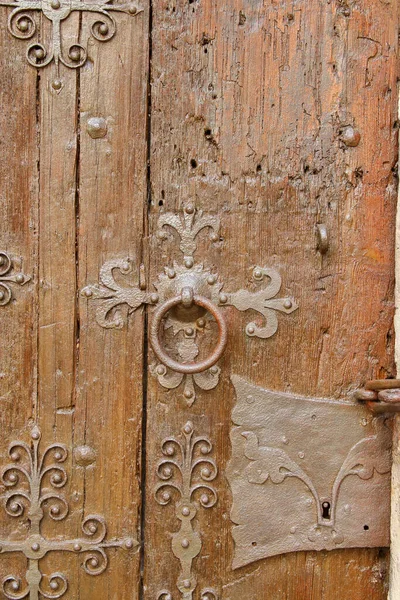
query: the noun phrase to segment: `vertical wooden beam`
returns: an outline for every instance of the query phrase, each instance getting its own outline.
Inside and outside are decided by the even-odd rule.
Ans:
[[[389,593],[388,600],[397,600],[400,596],[400,416],[396,415],[393,422],[392,479],[391,506],[391,533],[390,572]],[[395,338],[395,358],[398,378],[400,374],[400,187],[398,190],[399,195],[397,204],[396,225],[395,262],[395,301],[396,309],[394,318]],[[399,113],[400,111],[400,93],[398,97],[399,103]]]
[[[80,141],[77,258],[79,288],[99,282],[99,270],[107,260],[130,259],[131,273],[125,275],[116,269],[113,274],[122,286],[138,285],[140,265],[143,260],[143,239],[147,207],[147,102],[149,1],[140,1],[141,12],[135,16],[122,13],[115,15],[117,29],[113,40],[103,44],[96,41],[90,45],[90,62],[81,70],[79,104]],[[96,450],[96,459],[84,476],[86,514],[96,512],[106,516],[109,537],[131,536],[140,540],[141,484],[141,438],[142,428],[144,313],[142,308],[128,315],[122,329],[104,329],[96,320],[97,302],[81,296],[79,317],[80,329],[77,359],[77,389],[74,445],[88,445]],[[137,547],[129,552],[122,550],[113,553],[105,576],[96,578],[79,577],[79,590],[83,598],[107,599],[114,597],[136,600],[139,596],[140,572],[140,555]],[[91,19],[84,19],[82,39],[88,38]]]

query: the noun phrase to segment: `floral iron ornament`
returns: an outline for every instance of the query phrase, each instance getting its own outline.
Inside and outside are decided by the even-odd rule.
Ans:
[[[155,493],[156,501],[162,506],[168,505],[175,496],[175,507],[177,519],[181,522],[179,531],[172,534],[172,552],[181,563],[181,573],[177,583],[182,600],[193,600],[193,595],[197,586],[197,582],[192,570],[193,560],[200,554],[202,543],[200,535],[193,527],[192,522],[195,518],[199,508],[211,509],[217,502],[217,494],[211,483],[217,477],[217,467],[214,459],[210,457],[213,447],[209,439],[203,436],[195,437],[193,425],[190,421],[182,428],[182,438],[170,437],[164,440],[162,444],[162,452],[164,456],[158,464],[157,473],[160,483],[156,486]],[[218,600],[217,592],[210,588],[206,588],[200,592],[200,600]],[[157,600],[173,600],[173,595],[167,590],[161,590],[157,596]]]
[[[26,584],[24,585],[19,577],[12,575],[6,576],[2,583],[2,592],[8,600],[21,600],[27,598],[31,600],[60,598],[67,592],[68,580],[62,572],[53,573],[47,577],[41,572],[39,562],[48,552],[70,552],[84,555],[83,568],[88,575],[98,575],[104,572],[108,564],[107,549],[122,547],[128,549],[138,546],[137,542],[130,538],[106,540],[107,527],[104,518],[98,515],[88,515],[82,522],[83,537],[68,539],[49,539],[41,534],[41,525],[46,516],[55,521],[62,521],[68,516],[69,506],[64,496],[57,492],[67,483],[67,473],[63,465],[68,457],[67,447],[57,443],[50,445],[40,454],[39,449],[41,434],[39,429],[36,425],[31,432],[32,445],[20,441],[12,442],[8,451],[12,462],[3,469],[1,480],[8,492],[5,497],[5,512],[13,518],[22,518],[25,514],[30,524],[29,534],[24,539],[0,540],[0,556],[9,553],[21,553],[28,559],[28,568],[26,572]]]
[[[193,204],[188,204],[181,215],[173,213],[161,214],[158,223],[158,238],[165,241],[172,229],[180,238],[179,248],[184,257],[182,263],[175,262],[160,274],[152,292],[147,291],[145,283],[141,277],[138,285],[124,284],[124,278],[133,271],[130,259],[113,259],[106,262],[100,270],[100,283],[88,286],[81,291],[84,296],[98,301],[96,316],[98,324],[106,328],[123,328],[130,314],[144,304],[156,306],[150,328],[150,343],[159,362],[150,368],[160,384],[167,389],[174,389],[184,383],[184,398],[189,406],[194,402],[196,395],[196,386],[204,390],[214,389],[219,381],[220,369],[216,364],[224,352],[228,334],[227,327],[221,308],[232,305],[240,311],[254,310],[264,317],[264,323],[249,322],[245,329],[247,336],[266,339],[274,335],[278,328],[277,313],[290,314],[298,308],[293,298],[276,298],[281,286],[281,278],[277,270],[256,266],[253,270],[253,279],[257,286],[268,280],[258,291],[239,290],[235,292],[226,292],[218,274],[200,264],[195,264],[194,255],[197,248],[197,238],[204,229],[209,229],[211,243],[220,242],[219,230],[220,223],[218,218],[195,210]],[[214,350],[206,359],[195,361],[200,353],[198,339],[214,329],[218,327],[218,340]],[[171,333],[175,342],[176,360],[169,355],[160,339],[160,331],[163,327],[164,334]]]
[[[77,0],[18,0],[13,2],[0,1],[0,6],[13,8],[8,20],[8,30],[13,37],[22,40],[30,40],[36,33],[37,29],[35,21],[30,12],[39,10],[52,24],[52,44],[50,48],[46,48],[44,44],[37,42],[30,44],[27,49],[26,55],[28,63],[37,68],[42,68],[54,61],[56,66],[57,77],[53,82],[53,87],[58,91],[62,86],[59,76],[59,66],[61,62],[67,68],[76,69],[84,65],[87,59],[87,50],[83,45],[76,43],[69,47],[66,59],[62,46],[61,22],[67,19],[73,11],[96,13],[97,18],[91,27],[91,32],[94,38],[101,42],[106,42],[113,38],[116,32],[116,22],[110,11],[123,12],[135,15],[143,11],[132,5],[112,5],[109,0],[90,3]]]
[[[15,284],[16,285],[23,286],[31,280],[31,277],[21,272],[13,274],[14,265],[10,256],[6,252],[2,251],[0,253],[0,307],[4,306],[10,303],[13,297],[11,286]]]

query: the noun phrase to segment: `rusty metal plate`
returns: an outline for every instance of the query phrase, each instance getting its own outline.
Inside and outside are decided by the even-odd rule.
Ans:
[[[250,384],[235,374],[231,378],[236,391],[236,402],[232,416],[234,425],[231,431],[232,454],[227,473],[233,496],[231,516],[235,546],[233,569],[238,568],[263,558],[294,551],[317,550],[356,547],[383,547],[389,545],[391,423],[383,416],[376,417],[360,405],[328,399],[315,399],[269,390]]]

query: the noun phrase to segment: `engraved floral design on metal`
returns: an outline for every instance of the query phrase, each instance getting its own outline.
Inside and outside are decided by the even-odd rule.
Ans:
[[[37,26],[31,11],[38,11],[52,23],[52,43],[50,48],[46,48],[43,43],[37,41],[29,45],[26,52],[26,57],[29,64],[37,68],[42,68],[54,61],[56,66],[57,78],[53,83],[53,87],[57,90],[61,89],[62,85],[59,79],[59,64],[62,63],[66,68],[77,69],[84,65],[87,59],[87,49],[79,43],[74,43],[68,49],[66,57],[63,51],[62,42],[61,22],[65,20],[75,11],[83,13],[89,12],[96,14],[96,19],[91,26],[91,32],[94,38],[101,42],[106,42],[113,38],[116,32],[116,22],[110,11],[128,13],[132,15],[136,15],[143,11],[132,4],[126,5],[111,4],[110,0],[91,3],[78,0],[17,0],[8,2],[1,1],[0,6],[13,8],[8,19],[8,31],[14,37],[21,40],[30,40],[37,32]]]
[[[211,483],[217,477],[217,466],[211,455],[213,448],[212,444],[207,437],[194,435],[193,425],[189,420],[183,428],[181,438],[169,437],[164,440],[161,447],[164,457],[157,466],[157,475],[160,481],[156,486],[155,493],[155,500],[164,507],[174,501],[175,505],[176,516],[180,523],[180,530],[172,534],[172,553],[179,559],[181,566],[181,571],[177,586],[183,600],[192,600],[197,586],[197,581],[192,571],[192,565],[194,558],[198,556],[202,547],[201,535],[194,529],[193,522],[200,507],[208,509],[213,507],[217,502],[217,494]],[[215,591],[210,588],[202,591],[200,597],[204,600],[217,600],[218,596]],[[174,598],[168,590],[163,590],[157,596],[158,600],[166,600]]]
[[[389,545],[390,453],[391,441],[390,430],[383,417],[375,418],[362,406],[343,401],[311,398],[263,389],[233,374],[231,379],[235,388],[237,401],[232,414],[234,426],[231,431],[232,456],[227,473],[233,496],[232,517],[235,548],[233,568],[238,568],[260,559],[287,552],[356,547],[380,547]],[[371,506],[376,507],[371,520]]]
[[[137,287],[116,279],[117,272],[124,278],[132,271],[129,260],[114,259],[106,262],[100,270],[100,284],[90,285],[82,290],[83,297],[98,300],[96,319],[100,326],[108,328],[122,328],[126,323],[130,314],[143,304],[153,305],[155,309],[150,326],[149,340],[158,363],[151,365],[151,371],[162,386],[168,389],[177,389],[183,382],[183,395],[187,404],[192,405],[196,398],[196,388],[207,390],[215,389],[219,381],[220,369],[216,364],[224,351],[227,339],[227,326],[223,314],[223,307],[233,306],[240,311],[254,310],[264,317],[264,324],[250,322],[245,329],[249,337],[269,338],[277,331],[278,325],[277,313],[290,314],[298,308],[292,297],[276,298],[281,286],[281,276],[274,269],[259,267],[253,268],[253,278],[256,285],[268,280],[259,291],[240,290],[235,292],[225,292],[218,273],[194,261],[199,234],[205,229],[209,230],[211,243],[220,242],[220,220],[214,215],[205,215],[190,203],[183,209],[183,215],[172,213],[161,214],[158,221],[157,235],[160,240],[168,239],[170,230],[178,235],[180,251],[184,254],[182,263],[175,261],[170,266],[166,266],[154,284],[154,292],[147,292],[143,272]],[[204,359],[196,360],[200,353],[198,340],[213,331],[213,324],[218,326],[218,339],[213,351]],[[178,359],[173,358],[165,349],[165,344],[161,339],[161,333],[166,334],[170,328],[174,337],[173,344]]]
[[[67,483],[68,476],[64,465],[68,457],[68,452],[65,445],[57,443],[47,446],[41,454],[39,450],[41,435],[40,429],[35,425],[31,432],[31,444],[21,441],[12,442],[9,448],[10,463],[2,471],[1,480],[8,492],[5,496],[5,511],[11,517],[27,520],[30,525],[28,535],[23,539],[0,539],[0,555],[8,553],[21,553],[28,559],[28,566],[25,577],[26,584],[16,575],[9,575],[4,578],[2,584],[2,592],[8,600],[19,600],[27,598],[31,600],[60,598],[66,593],[68,586],[68,579],[63,573],[55,572],[48,576],[43,575],[38,562],[49,552],[70,552],[83,555],[83,568],[88,575],[99,575],[104,572],[108,564],[107,549],[122,547],[128,549],[139,546],[137,542],[131,538],[106,540],[107,529],[105,519],[99,515],[87,515],[83,520],[81,525],[83,536],[69,539],[58,538],[50,539],[42,535],[41,526],[44,519],[49,518],[55,521],[62,521],[68,516],[69,505],[63,494],[59,492]]]
[[[31,280],[31,277],[26,275],[21,272],[14,274],[13,271],[14,266],[11,257],[5,251],[0,251],[0,307],[9,304],[13,297],[11,286],[14,284],[22,286]]]

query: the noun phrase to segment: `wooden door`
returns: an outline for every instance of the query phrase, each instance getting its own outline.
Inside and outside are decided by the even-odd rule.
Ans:
[[[369,379],[395,377],[393,350],[394,218],[396,201],[398,37],[398,1],[238,0],[141,0],[133,4],[22,0],[0,4],[0,195],[0,314],[2,338],[0,349],[1,468],[0,597],[142,600],[320,600],[384,600],[388,588],[389,492],[388,441],[392,421],[355,404],[352,393]],[[366,442],[370,472],[350,475],[353,444]],[[333,525],[334,501],[341,530]],[[335,474],[336,496],[329,496]],[[314,531],[303,530],[303,518]]]

